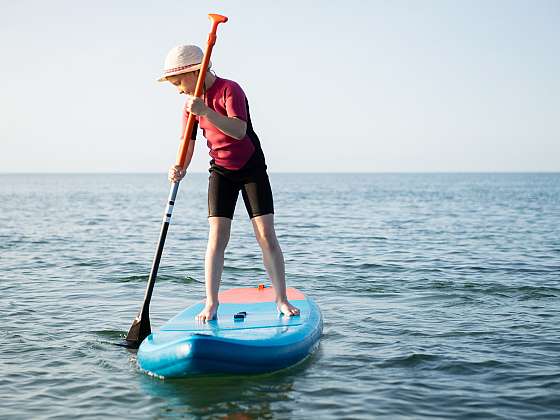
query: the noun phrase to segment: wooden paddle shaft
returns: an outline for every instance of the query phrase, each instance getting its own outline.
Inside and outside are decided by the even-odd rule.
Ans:
[[[137,348],[146,336],[147,337],[151,332],[151,328],[149,314],[149,307],[166,238],[180,181],[172,183],[166,208],[164,214],[160,235],[146,289],[143,303],[140,312],[134,320],[124,341],[119,344],[126,347]],[[209,14],[209,17],[212,21],[212,28],[208,38],[208,44],[203,59],[194,94],[198,97],[201,96],[204,84],[205,76],[207,71],[212,49],[216,41],[216,32],[219,23],[227,22],[227,17],[215,14]],[[186,155],[194,126],[195,118],[194,114],[190,113],[184,135],[182,140],[177,159],[177,164],[184,168],[185,165]]]

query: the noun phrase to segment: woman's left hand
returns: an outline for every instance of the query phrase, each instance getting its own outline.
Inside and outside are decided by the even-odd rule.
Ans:
[[[201,98],[196,97],[192,95],[186,94],[186,107],[187,111],[200,116],[200,115],[204,116],[208,113],[209,108]]]

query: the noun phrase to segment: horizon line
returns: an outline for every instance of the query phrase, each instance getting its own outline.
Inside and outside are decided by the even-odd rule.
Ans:
[[[471,170],[459,171],[441,171],[435,170],[433,171],[268,171],[269,174],[362,174],[559,174],[560,170],[485,170],[477,171]],[[113,171],[65,171],[61,172],[51,171],[22,172],[16,171],[10,172],[0,171],[0,175],[158,175],[165,174],[168,172],[142,171],[119,172]],[[187,173],[192,174],[208,174],[208,171],[195,171]]]

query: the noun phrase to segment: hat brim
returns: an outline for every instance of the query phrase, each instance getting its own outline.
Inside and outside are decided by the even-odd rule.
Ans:
[[[167,81],[167,78],[173,76],[181,74],[184,74],[199,70],[202,66],[202,63],[195,65],[186,69],[173,72],[165,73],[165,74],[156,80],[159,82],[163,82]],[[212,68],[211,67],[211,62],[209,62],[208,69]]]

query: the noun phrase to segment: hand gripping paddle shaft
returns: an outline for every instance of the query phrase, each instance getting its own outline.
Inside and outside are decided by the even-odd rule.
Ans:
[[[167,233],[171,218],[174,204],[180,180],[172,184],[163,220],[158,243],[147,285],[143,304],[138,315],[133,321],[126,338],[119,345],[131,348],[138,348],[141,342],[151,333],[151,329],[149,317],[149,307],[153,290],[155,283]],[[207,46],[205,51],[196,86],[194,96],[201,97],[212,50],[217,38],[216,33],[219,24],[227,22],[228,18],[217,14],[208,14],[213,26],[208,36]],[[186,155],[189,147],[196,116],[191,112],[188,118],[186,127],[182,141],[178,153],[176,164],[184,169],[186,160]]]

